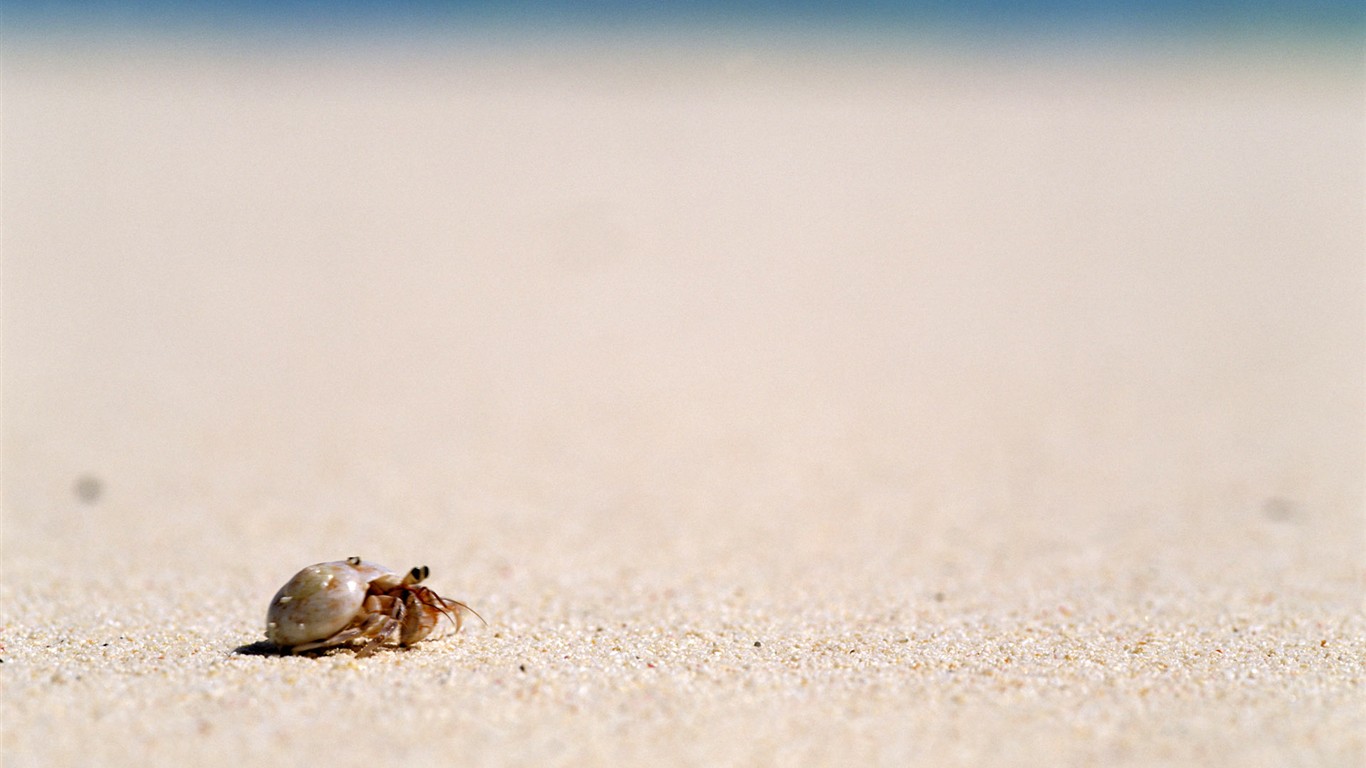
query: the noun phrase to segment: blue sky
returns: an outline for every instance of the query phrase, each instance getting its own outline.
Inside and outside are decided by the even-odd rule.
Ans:
[[[718,26],[734,24],[788,26],[826,25],[891,30],[977,28],[1232,32],[1284,31],[1340,37],[1361,36],[1366,28],[1366,5],[1359,0],[1088,0],[924,0],[920,2],[893,2],[889,0],[850,0],[846,2],[751,0],[682,0],[674,2],[610,0],[577,3],[567,0],[512,0],[508,2],[409,0],[242,0],[222,2],[175,2],[171,0],[8,0],[0,20],[10,31],[108,27],[160,29],[203,28],[247,31],[281,26],[298,30],[377,27],[422,30],[459,29],[482,24],[528,28]]]

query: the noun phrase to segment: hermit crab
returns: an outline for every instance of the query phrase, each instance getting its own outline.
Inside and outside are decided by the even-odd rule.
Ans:
[[[444,615],[459,632],[465,612],[483,619],[463,602],[445,598],[420,583],[430,574],[426,566],[415,567],[403,575],[382,566],[352,557],[345,560],[315,564],[302,569],[277,592],[269,606],[266,624],[266,639],[288,652],[297,653],[343,646],[360,646],[357,656],[369,656],[397,632],[399,645],[408,646],[427,638]]]

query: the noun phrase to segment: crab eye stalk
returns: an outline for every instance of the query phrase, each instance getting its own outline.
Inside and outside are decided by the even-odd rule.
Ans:
[[[350,565],[355,566],[359,566],[361,562],[361,558],[358,556],[351,556],[346,559],[346,562]]]

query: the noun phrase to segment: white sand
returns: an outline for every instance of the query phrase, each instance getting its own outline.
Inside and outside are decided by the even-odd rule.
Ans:
[[[821,765],[1362,765],[1366,760],[1366,620],[1363,613],[1363,74],[1357,54],[1047,55],[1026,48],[994,59],[944,51],[549,47],[352,55],[24,45],[6,50],[3,75],[4,481],[0,686],[4,765]],[[271,593],[303,564],[357,554],[398,567],[429,564],[434,588],[476,606],[490,624],[404,652],[291,659],[253,654]]]

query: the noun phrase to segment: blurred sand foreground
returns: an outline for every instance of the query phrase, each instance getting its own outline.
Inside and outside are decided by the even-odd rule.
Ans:
[[[992,58],[944,49],[518,45],[411,54],[27,44],[7,49],[3,64],[3,600],[0,617],[4,765],[870,764],[901,765],[1362,765],[1366,719],[1366,620],[1363,616],[1363,76],[1358,55],[1067,55],[1026,48]],[[268,598],[301,565],[355,554],[400,568],[429,564],[434,588],[475,605],[490,624],[401,653],[283,658],[234,652],[259,640]]]

